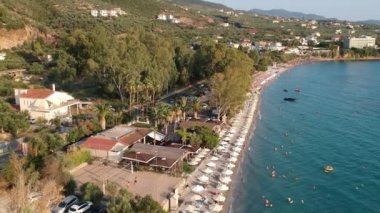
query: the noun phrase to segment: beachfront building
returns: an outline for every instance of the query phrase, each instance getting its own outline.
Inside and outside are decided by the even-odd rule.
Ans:
[[[366,47],[375,47],[376,45],[376,38],[368,36],[362,36],[362,37],[355,38],[357,37],[345,37],[343,40],[343,47],[347,49],[355,48],[360,49],[362,49]]]
[[[79,109],[86,105],[92,104],[88,102],[82,102],[76,99],[72,96],[65,92],[55,91],[55,85],[53,84],[51,89],[14,89],[16,107],[17,105],[21,111],[25,111],[29,112],[30,119],[35,120],[40,118],[48,121],[53,119],[57,117],[63,118],[67,117],[71,117],[73,113],[79,113]]]
[[[159,142],[164,140],[165,135],[147,128],[139,128],[131,126],[124,125],[120,125],[110,129],[106,130],[94,136],[88,138],[79,145],[81,149],[89,150],[92,156],[115,162],[119,162],[121,159],[124,153],[128,148],[137,143],[145,144],[154,141]]]
[[[183,149],[174,147],[166,146],[160,146],[148,144],[139,143],[135,143],[129,150],[125,152],[122,158],[127,161],[143,166],[148,166],[154,168],[159,168],[160,170],[164,170],[181,171],[182,167],[182,163],[189,153],[187,149]]]

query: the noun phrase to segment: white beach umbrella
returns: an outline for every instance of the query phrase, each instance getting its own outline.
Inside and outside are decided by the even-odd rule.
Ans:
[[[198,180],[202,182],[208,182],[209,181],[209,177],[205,175],[201,175],[203,176],[198,177]]]
[[[225,175],[232,175],[233,173],[233,171],[229,169],[225,170],[224,170],[222,174]]]
[[[210,211],[214,212],[218,212],[222,211],[223,207],[220,205],[217,204],[210,206]]]
[[[221,176],[219,179],[221,182],[227,184],[231,182],[232,180],[230,177],[226,176]]]
[[[201,161],[201,158],[197,157],[196,157],[192,159],[192,161],[199,162]]]
[[[192,205],[187,205],[186,207],[185,205],[184,211],[187,212],[192,212],[190,213],[194,212],[194,206]]]
[[[228,168],[235,168],[237,166],[234,164],[230,163],[225,166]]]
[[[227,185],[223,184],[218,184],[217,189],[221,191],[228,191],[229,189],[229,187]]]
[[[221,194],[217,195],[214,195],[213,198],[215,201],[220,202],[224,202],[226,199],[226,197]]]
[[[220,159],[219,158],[215,156],[214,156],[213,157],[212,156],[210,160],[212,161],[216,161]]]
[[[192,161],[188,162],[189,165],[194,166],[199,164],[199,161]]]
[[[234,151],[240,152],[242,149],[239,147],[234,147],[233,150]]]
[[[193,194],[190,199],[196,201],[204,199],[198,194]]]
[[[206,165],[213,168],[217,167],[216,166],[216,164],[214,162],[210,162]]]
[[[238,152],[232,152],[231,155],[232,156],[236,157],[240,155],[239,154]]]
[[[223,145],[227,145],[229,143],[225,141],[223,141],[219,144]]]
[[[195,185],[192,189],[193,192],[196,193],[197,193],[201,192],[205,190],[203,186],[199,185]]]
[[[232,157],[227,160],[230,162],[236,162],[237,160],[237,158],[236,157]]]
[[[204,158],[205,156],[205,154],[201,152],[202,153],[200,153],[196,156],[199,158]]]
[[[223,146],[218,146],[217,150],[222,150],[227,149]]]
[[[204,173],[209,174],[213,173],[213,169],[212,171],[208,166],[207,168],[203,170]]]

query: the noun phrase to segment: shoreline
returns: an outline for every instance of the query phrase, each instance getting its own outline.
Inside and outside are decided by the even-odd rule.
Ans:
[[[265,87],[266,87],[277,78],[282,74],[304,64],[312,63],[315,61],[309,60],[296,60],[285,64],[281,64],[279,67],[275,68],[271,67],[271,68],[264,72],[258,72],[253,75],[253,81],[251,85],[251,93],[255,94],[256,98],[252,102],[256,102],[256,106],[251,124],[249,124],[249,134],[245,136],[244,148],[242,152],[238,158],[238,162],[234,172],[234,175],[231,177],[232,181],[230,185],[230,190],[226,194],[226,200],[223,206],[222,212],[226,213],[231,212],[233,201],[233,195],[235,192],[237,183],[242,180],[241,177],[241,164],[248,150],[250,142],[253,136],[257,125],[257,121],[260,110],[261,98],[261,93]]]
[[[284,73],[292,70],[299,66],[308,64],[330,62],[349,62],[372,61],[380,61],[380,57],[361,58],[357,59],[345,58],[329,58],[309,57],[311,58],[300,59],[296,59],[287,63],[278,65],[280,67],[272,67],[267,70],[268,71],[255,73],[253,76],[253,81],[251,85],[251,93],[257,94],[257,102],[256,109],[254,109],[254,113],[252,122],[249,127],[250,133],[244,137],[246,138],[242,152],[238,158],[238,162],[234,172],[233,176],[231,176],[232,181],[230,185],[230,190],[226,194],[226,200],[223,206],[222,212],[226,213],[233,212],[233,207],[232,205],[234,201],[233,196],[235,192],[238,181],[242,181],[241,172],[241,164],[248,150],[249,145],[254,135],[257,123],[258,116],[260,111],[261,99],[261,92],[275,80]]]

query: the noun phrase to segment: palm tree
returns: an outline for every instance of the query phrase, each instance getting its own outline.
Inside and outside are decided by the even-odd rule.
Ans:
[[[156,127],[157,129],[157,126],[159,118],[159,111],[158,107],[151,107],[149,110],[149,116],[152,121],[153,121],[155,129]]]
[[[165,134],[167,134],[168,126],[171,120],[171,106],[168,104],[161,103],[158,107],[159,111],[159,116],[160,123],[164,124],[165,130]]]
[[[198,98],[194,100],[192,104],[193,114],[194,112],[194,118],[197,119],[198,119],[198,113],[200,112],[201,108],[201,103],[199,99],[200,98]]]
[[[189,134],[185,128],[181,128],[181,129],[176,131],[177,134],[180,135],[181,139],[183,145],[186,145],[187,140],[190,135]]]
[[[94,107],[96,107],[96,112],[97,110],[98,117],[102,130],[105,130],[106,128],[106,116],[112,111],[112,107],[108,104],[98,104]]]
[[[181,119],[185,120],[186,118],[186,112],[188,105],[187,101],[188,103],[187,97],[183,96],[179,101],[178,104],[182,112],[182,116],[183,118]]]

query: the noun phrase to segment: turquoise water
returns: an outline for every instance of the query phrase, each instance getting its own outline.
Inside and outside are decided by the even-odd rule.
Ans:
[[[380,62],[331,62],[305,65],[296,68],[290,72],[285,73],[265,89],[262,96],[260,109],[262,119],[258,121],[255,133],[250,144],[250,150],[246,154],[239,170],[239,181],[234,192],[234,198],[232,206],[232,212],[242,213],[257,212],[380,212]],[[326,174],[322,168],[327,165],[332,165],[335,169],[333,173]],[[265,208],[263,196],[272,202],[273,208]],[[294,103],[282,101],[285,96],[298,98]],[[277,177],[271,178],[272,165],[275,169]],[[287,197],[292,197],[294,204],[288,204]],[[293,92],[296,87],[302,88],[300,93]],[[288,89],[288,94],[282,91]]]

